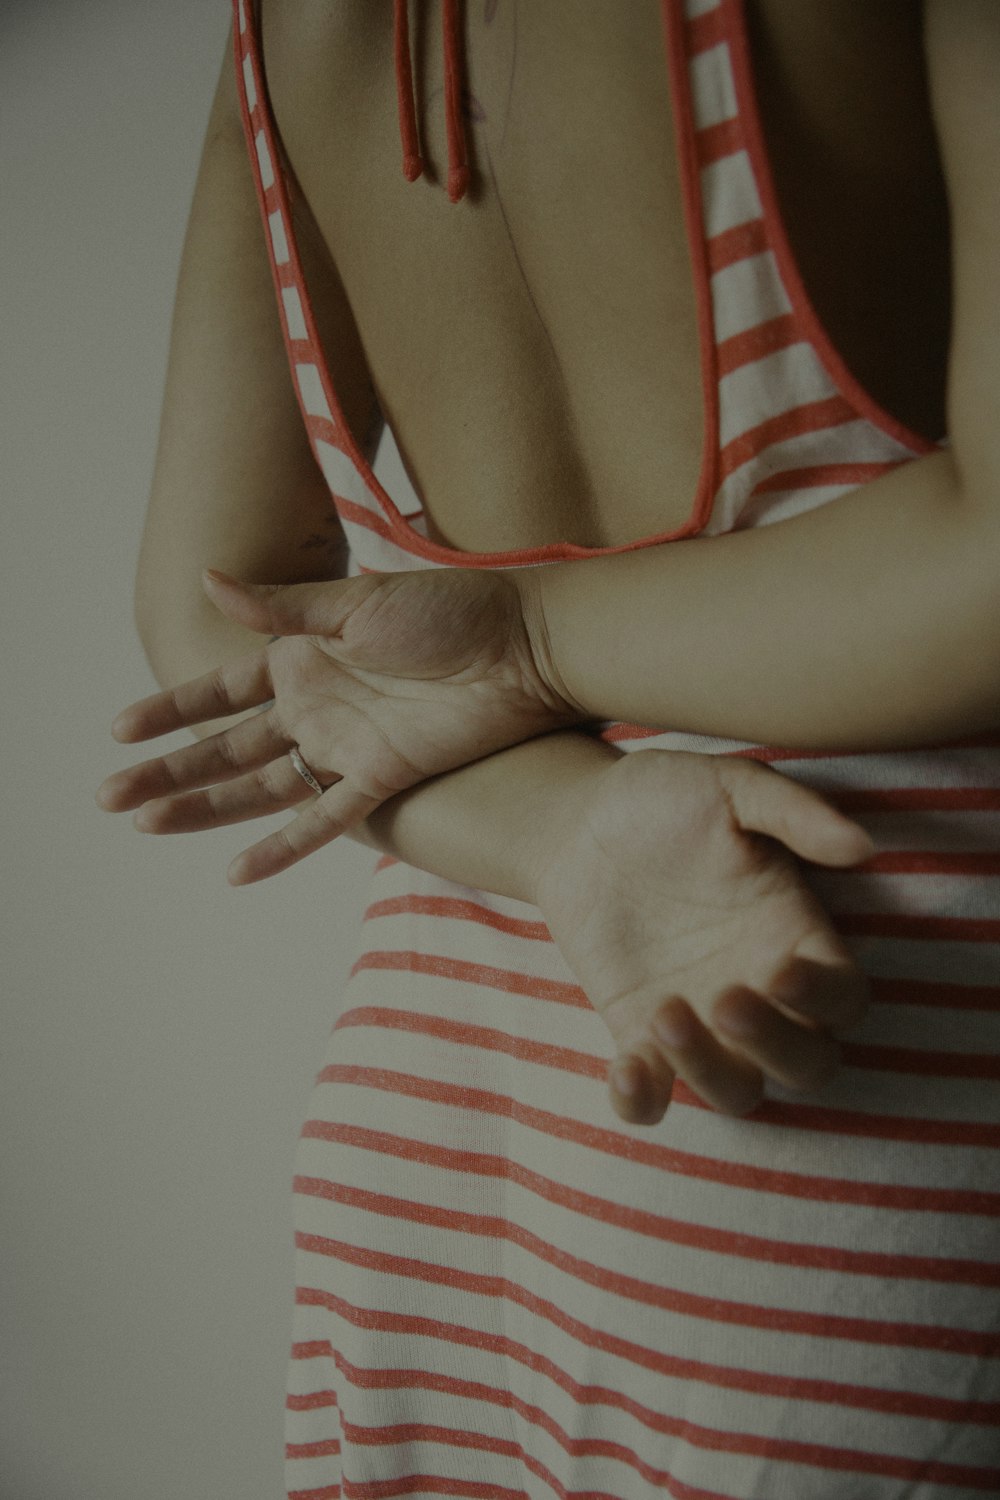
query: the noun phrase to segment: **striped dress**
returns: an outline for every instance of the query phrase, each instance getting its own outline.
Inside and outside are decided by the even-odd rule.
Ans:
[[[534,909],[380,858],[348,983],[339,1005],[297,1153],[295,1318],[287,1400],[287,1491],[292,1500],[416,1495],[634,1500],[660,1492],[685,1500],[964,1500],[1000,1493],[1000,736],[899,752],[818,754],[608,722],[599,732],[623,751],[654,747],[753,757],[822,792],[871,831],[879,853],[860,869],[805,873],[872,982],[873,1006],[847,1046],[842,1073],[814,1102],[773,1088],[748,1120],[718,1116],[681,1084],[661,1125],[631,1128],[613,1114],[605,1091],[610,1039]],[[757,114],[742,10],[735,0],[663,0],[663,28],[699,304],[708,442],[693,513],[684,527],[633,546],[770,524],[824,503],[933,448],[879,407],[846,370],[811,309],[780,219]],[[302,415],[351,547],[351,571],[516,565],[594,555],[569,544],[484,556],[430,542],[420,514],[403,518],[346,426],[318,341],[292,229],[289,174],[270,115],[251,0],[234,0],[236,66],[247,137]]]

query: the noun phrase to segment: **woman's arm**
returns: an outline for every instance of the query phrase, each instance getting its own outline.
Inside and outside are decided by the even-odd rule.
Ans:
[[[263,642],[260,636],[224,619],[204,595],[200,573],[209,563],[251,578],[292,582],[343,577],[347,550],[331,496],[311,452],[292,385],[236,96],[230,40],[224,53],[193,199],[178,282],[158,449],[135,586],[135,621],[154,674],[164,686],[233,660]],[[312,285],[322,289],[315,309],[330,348],[335,349],[337,385],[353,428],[376,441],[378,409],[348,305],[320,257],[324,252],[307,233],[302,236],[304,253],[317,261]]]
[[[230,37],[222,62],[189,221],[178,285],[159,444],[136,582],[136,622],[154,675],[165,688],[244,658],[269,638],[226,619],[205,596],[200,575],[208,563],[250,579],[293,582],[344,577],[347,551],[328,489],[312,455],[292,385],[235,91]],[[397,797],[348,836],[373,848],[462,884],[530,902],[533,895],[532,855],[544,812],[557,788],[565,788],[620,754],[583,734],[563,734],[523,744]],[[303,224],[298,235],[303,255],[316,257],[309,284],[347,420],[375,446],[379,411],[348,303],[323,249]],[[198,725],[194,732],[202,739],[238,721],[232,716]]]
[[[584,715],[807,748],[916,746],[1000,727],[1000,308],[1000,7],[991,0],[931,0],[925,7],[928,69],[951,210],[955,315],[948,373],[949,450],[912,462],[845,497],[796,518],[756,530],[517,572],[530,601],[535,600],[553,686]]]

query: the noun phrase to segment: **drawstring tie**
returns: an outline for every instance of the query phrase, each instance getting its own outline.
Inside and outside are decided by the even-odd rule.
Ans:
[[[469,182],[465,140],[461,116],[462,66],[457,0],[442,0],[442,22],[444,46],[445,101],[449,164],[448,193],[451,202],[456,203],[465,195]],[[397,92],[404,175],[411,183],[422,174],[425,165],[419,152],[408,28],[408,0],[394,0],[394,33]]]

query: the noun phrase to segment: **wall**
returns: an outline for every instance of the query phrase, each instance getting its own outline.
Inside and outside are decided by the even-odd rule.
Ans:
[[[225,883],[226,863],[247,842],[246,828],[172,839],[146,837],[96,807],[93,792],[105,775],[138,757],[111,740],[108,727],[119,707],[156,689],[131,624],[133,572],[153,459],[176,273],[205,121],[229,21],[228,5],[200,0],[8,0],[0,13],[3,355],[0,376],[3,470],[2,797],[5,925],[0,1063],[2,1324],[0,1328],[0,1495],[3,1500],[269,1500],[281,1493],[282,1406],[293,1284],[290,1181],[296,1136],[350,960],[374,854],[343,840],[269,883],[236,891]],[[392,453],[379,472],[399,492],[402,474]]]

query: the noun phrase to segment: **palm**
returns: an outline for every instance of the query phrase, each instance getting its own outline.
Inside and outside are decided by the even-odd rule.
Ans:
[[[116,810],[142,807],[140,825],[155,832],[195,831],[274,813],[302,803],[305,789],[288,755],[295,745],[325,791],[290,824],[241,855],[229,877],[239,884],[275,874],[367,818],[387,799],[425,780],[569,722],[573,715],[548,689],[537,669],[517,590],[499,574],[464,569],[366,576],[332,583],[275,588],[223,585],[217,601],[232,620],[262,632],[287,619],[291,633],[229,667],[133,705],[118,721],[119,738],[140,740],[255,707],[263,712],[203,742],[118,773],[102,790],[104,805]]]
[[[837,1021],[857,1018],[865,986],[787,847],[740,828],[719,775],[775,775],[748,763],[723,767],[712,757],[669,752],[650,752],[625,758],[624,776],[608,785],[570,826],[557,846],[539,888],[539,903],[553,938],[612,1034],[619,1056],[637,1058],[646,1071],[645,1124],[662,1115],[675,1071],[715,1106],[740,1114],[759,1100],[763,1072],[797,1087],[796,1067],[805,1067],[808,1087],[835,1064],[836,1049],[822,1030],[823,1017],[809,1016],[809,984],[803,985],[798,1010],[771,1003],[778,1035],[772,1042],[776,1066],[763,1068],[718,1028],[718,1019],[737,992],[770,997],[777,979],[795,966],[809,975],[820,1002],[839,992]],[[649,1026],[666,997],[678,997],[696,1019],[697,1065],[686,1071],[684,1057],[666,1057]],[[808,953],[822,960],[815,971],[802,959]]]

